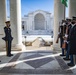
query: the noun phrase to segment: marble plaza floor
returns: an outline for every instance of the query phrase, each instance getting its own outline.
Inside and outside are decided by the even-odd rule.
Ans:
[[[76,69],[76,66],[72,67],[68,67],[66,63],[67,63],[67,62],[63,60],[63,58],[59,56],[61,54],[54,51],[48,50],[38,50],[36,51],[28,51],[24,52],[26,51],[19,52],[21,51],[17,52],[13,52],[14,56],[13,57],[9,57],[5,56],[5,52],[0,52],[0,61],[1,59],[0,66],[0,75],[50,75],[54,74],[53,75],[57,74],[60,75],[58,74],[62,75],[66,75],[75,74],[76,72],[75,73]]]

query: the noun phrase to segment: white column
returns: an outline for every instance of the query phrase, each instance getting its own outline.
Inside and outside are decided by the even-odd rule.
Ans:
[[[1,44],[0,42],[0,48],[4,46],[5,44],[5,43],[2,39],[2,37],[6,36],[4,34],[4,29],[6,18],[6,0],[0,0],[0,40]]]
[[[72,16],[76,16],[76,0],[69,0],[69,18],[72,18]]]
[[[61,22],[63,18],[64,20],[64,8],[65,10],[63,3],[62,5],[61,0],[54,0],[54,36],[53,45],[54,49],[60,49],[60,44],[59,43],[57,44],[56,42],[58,34],[59,24],[59,22]]]
[[[12,36],[14,37],[13,44],[17,46],[18,48],[22,48],[22,34],[21,21],[21,0],[10,0],[10,18],[12,31]]]

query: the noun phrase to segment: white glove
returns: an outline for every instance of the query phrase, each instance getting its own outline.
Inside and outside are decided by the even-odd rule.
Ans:
[[[68,36],[66,33],[65,35],[66,39]]]

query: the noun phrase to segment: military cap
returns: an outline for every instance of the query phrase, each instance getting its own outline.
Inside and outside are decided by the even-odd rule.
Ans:
[[[72,20],[67,18],[66,21],[70,21]]]
[[[66,22],[66,20],[62,20],[62,22]]]
[[[6,21],[5,23],[10,23],[10,21]]]
[[[74,20],[76,20],[76,17],[74,16],[71,18]]]

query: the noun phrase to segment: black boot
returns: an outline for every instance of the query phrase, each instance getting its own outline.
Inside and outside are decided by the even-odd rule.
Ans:
[[[74,64],[70,63],[66,64],[71,67],[76,66]]]
[[[62,58],[67,61],[71,59],[65,57],[66,58]]]

